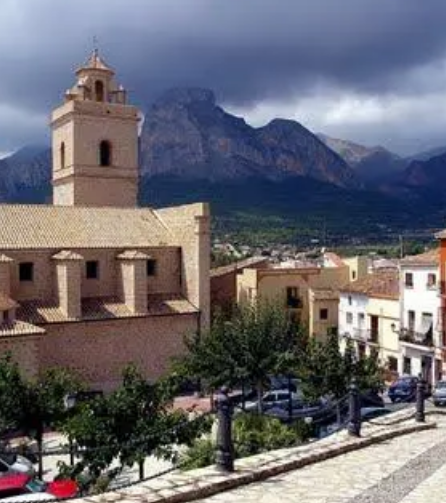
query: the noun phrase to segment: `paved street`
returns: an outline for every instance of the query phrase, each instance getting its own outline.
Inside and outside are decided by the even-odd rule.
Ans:
[[[441,416],[438,420],[438,429],[415,433],[401,437],[291,472],[201,500],[208,503],[274,503],[278,502],[323,503],[425,503],[429,501],[445,501],[444,495],[446,479],[446,418]]]

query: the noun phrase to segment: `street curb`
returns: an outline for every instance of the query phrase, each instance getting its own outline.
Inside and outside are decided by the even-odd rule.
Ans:
[[[237,470],[233,473],[226,474],[222,472],[219,476],[228,477],[222,480],[212,481],[213,476],[219,472],[215,471],[207,476],[202,473],[195,476],[190,472],[191,480],[181,488],[164,489],[165,495],[159,494],[158,499],[154,493],[150,494],[150,483],[146,484],[149,494],[138,499],[135,494],[126,494],[126,490],[84,498],[83,501],[97,502],[138,500],[153,503],[182,503],[196,500],[258,481],[264,480],[273,476],[307,466],[351,452],[400,436],[419,431],[423,431],[437,428],[437,423],[415,423],[386,431],[376,432],[367,437],[348,437],[339,444],[332,444],[317,450],[316,443],[314,452],[305,452],[296,459],[285,461],[278,459],[270,461],[272,466],[265,466],[257,468]],[[117,493],[122,497],[114,499]],[[190,484],[190,490],[186,487]]]

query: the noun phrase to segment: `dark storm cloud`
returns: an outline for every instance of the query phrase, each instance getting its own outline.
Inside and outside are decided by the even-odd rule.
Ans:
[[[355,93],[409,93],[414,90],[407,83],[407,75],[412,69],[443,59],[446,49],[446,2],[442,0],[102,0],[79,0],[74,3],[56,0],[0,0],[0,18],[2,29],[0,35],[0,114],[2,104],[35,117],[47,113],[73,81],[72,69],[85,59],[92,46],[92,37],[96,35],[105,58],[118,70],[120,80],[130,88],[140,105],[148,104],[161,90],[172,86],[195,85],[213,88],[221,99],[233,105],[247,107],[265,100],[282,101],[312,94],[317,85],[331,86]],[[0,115],[0,152],[5,149],[6,139],[18,137],[14,129],[20,130],[20,121],[8,120],[8,130]]]

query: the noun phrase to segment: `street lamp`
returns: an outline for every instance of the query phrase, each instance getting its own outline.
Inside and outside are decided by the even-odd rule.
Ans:
[[[65,409],[68,413],[75,407],[76,403],[76,395],[74,394],[67,394],[64,398],[64,403]],[[70,466],[74,466],[74,460],[73,443],[71,435],[68,435],[69,446]]]

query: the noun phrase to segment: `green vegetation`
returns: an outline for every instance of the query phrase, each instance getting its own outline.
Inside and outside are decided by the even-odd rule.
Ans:
[[[235,417],[233,425],[233,438],[235,447],[234,458],[241,458],[276,449],[290,447],[300,444],[309,438],[311,428],[301,420],[297,421],[292,425],[285,425],[275,418],[254,413],[241,413]],[[183,470],[187,470],[204,467],[215,463],[216,445],[211,438],[199,438],[180,456],[180,464]]]

